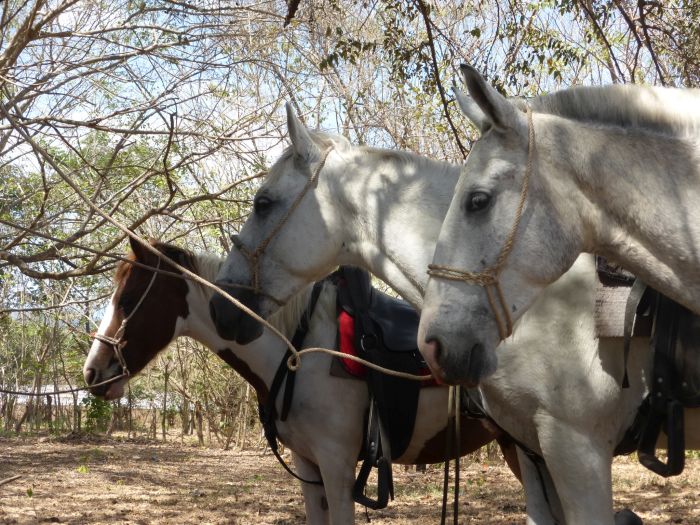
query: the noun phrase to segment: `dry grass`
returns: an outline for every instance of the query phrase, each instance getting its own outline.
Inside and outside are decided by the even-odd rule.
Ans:
[[[77,524],[290,524],[302,523],[304,518],[301,494],[296,483],[279,468],[272,457],[255,452],[222,451],[172,443],[132,442],[99,439],[81,440],[32,439],[0,439],[0,480],[18,473],[22,478],[0,488],[0,524],[66,523]],[[682,476],[668,480],[654,476],[630,459],[622,458],[615,463],[616,508],[631,507],[643,517],[647,525],[674,523],[689,525],[700,525],[700,459],[689,459],[686,471]],[[524,502],[519,485],[506,468],[499,464],[486,465],[471,463],[463,467],[460,523],[499,524],[525,523]],[[384,511],[371,513],[372,523],[379,525],[439,523],[442,470],[430,466],[426,473],[405,472],[402,467],[395,467],[397,499]],[[358,509],[358,523],[365,522],[364,512]]]

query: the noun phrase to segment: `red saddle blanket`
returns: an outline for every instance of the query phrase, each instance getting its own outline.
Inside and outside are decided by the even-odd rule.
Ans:
[[[339,348],[342,353],[353,356],[357,356],[358,354],[355,344],[355,318],[342,309],[338,316],[339,338]],[[367,372],[366,366],[356,361],[346,358],[341,358],[341,362],[344,369],[351,376],[364,379]],[[421,388],[439,386],[437,382],[432,378],[421,383]],[[420,374],[430,375],[430,371],[427,367],[420,371]]]

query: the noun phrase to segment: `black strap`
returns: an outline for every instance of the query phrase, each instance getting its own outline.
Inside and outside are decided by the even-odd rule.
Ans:
[[[632,285],[626,304],[624,323],[623,359],[624,365],[624,373],[622,383],[622,388],[629,388],[628,366],[628,362],[631,345],[631,339],[633,334],[637,314],[642,314],[646,307],[644,299],[647,291],[647,285],[637,278]]]
[[[645,467],[662,476],[667,477],[680,474],[684,468],[685,443],[684,438],[684,412],[682,404],[676,398],[674,389],[678,380],[675,373],[674,362],[675,347],[677,340],[680,312],[681,306],[659,293],[655,309],[654,333],[652,340],[654,351],[654,363],[651,393],[650,417],[642,433],[639,445],[638,456],[640,461]],[[656,457],[656,442],[662,427],[668,436],[666,464]]]
[[[453,512],[453,525],[458,525],[459,499],[460,459],[460,432],[458,431],[457,418],[462,416],[462,412],[460,408],[462,392],[462,388],[458,387],[449,387],[454,388],[453,393],[448,399],[448,423],[447,428],[443,486],[443,495],[441,513],[441,525],[446,525],[447,513],[447,503],[449,488],[449,475],[451,458],[455,459],[455,476],[454,489]],[[460,402],[456,399],[460,397]]]
[[[324,282],[318,282],[314,284],[308,305],[300,320],[299,325],[293,336],[291,342],[296,349],[301,347],[309,331],[309,323],[314,311]],[[287,376],[283,398],[282,408],[280,416],[280,421],[286,421],[291,405],[295,385],[296,371],[290,370],[286,364],[289,355],[288,353],[280,366],[284,365]],[[275,398],[278,393],[275,391]]]
[[[280,418],[281,422],[286,420],[290,409],[293,396],[296,375],[295,371],[290,371],[287,365],[288,359],[292,355],[291,350],[287,349],[278,367],[270,387],[265,404],[259,403],[259,418],[263,427],[264,434],[270,448],[278,461],[288,473],[302,482],[317,485],[323,485],[323,480],[307,480],[294,473],[278,452],[278,431],[276,425],[276,415],[275,403],[283,382],[286,379]],[[300,320],[299,325],[291,341],[295,348],[299,348],[308,334],[309,324],[322,289],[323,282],[316,282],[312,291],[309,303]]]

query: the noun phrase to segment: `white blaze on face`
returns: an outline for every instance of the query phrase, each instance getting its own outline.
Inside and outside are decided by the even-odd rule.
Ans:
[[[104,336],[112,322],[113,318],[116,313],[116,309],[114,303],[115,298],[113,294],[108,305],[107,306],[101,322],[96,333]],[[100,348],[104,348],[104,344],[94,338],[87,358],[83,369],[92,368],[99,368],[97,360],[98,361],[99,352]],[[109,360],[107,360],[106,365]]]

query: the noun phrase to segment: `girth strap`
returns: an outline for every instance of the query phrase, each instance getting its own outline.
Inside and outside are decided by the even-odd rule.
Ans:
[[[302,478],[291,470],[279,453],[278,444],[278,432],[276,424],[277,415],[275,405],[282,383],[286,378],[280,421],[286,421],[291,405],[294,389],[296,372],[288,369],[287,362],[291,354],[291,350],[287,349],[274,376],[265,404],[259,403],[259,418],[263,427],[264,434],[270,448],[278,461],[288,473],[297,479],[305,483],[323,485],[322,479],[312,481]],[[292,339],[292,343],[295,348],[300,348],[308,333],[310,320],[312,316],[324,282],[316,282],[313,288],[309,303],[301,318],[299,325]]]

